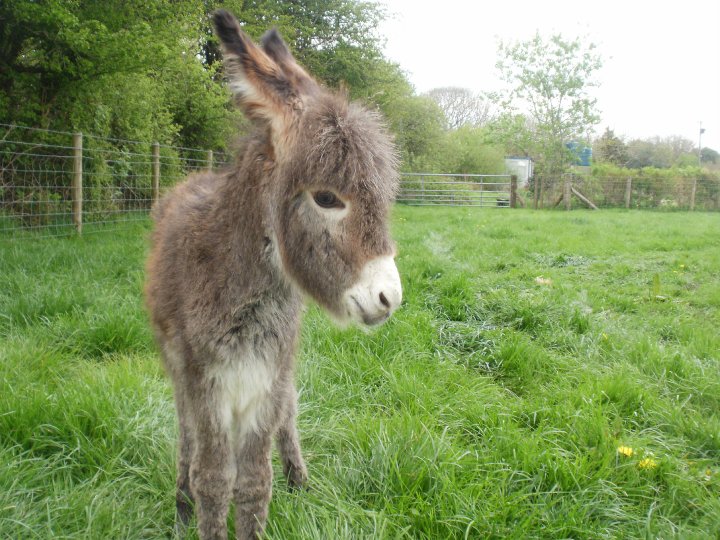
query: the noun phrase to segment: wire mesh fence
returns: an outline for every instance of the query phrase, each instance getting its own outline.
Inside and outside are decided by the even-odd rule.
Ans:
[[[397,201],[402,204],[417,206],[441,205],[446,206],[505,207],[511,207],[511,175],[446,174],[428,173],[403,173],[401,179],[401,186]]]
[[[163,190],[177,183],[193,171],[221,167],[231,159],[226,153],[154,143],[77,134],[0,123],[0,233],[3,237],[25,235],[30,230],[35,237],[68,234],[82,229],[86,232],[108,231],[118,222],[144,220],[153,202]],[[720,181],[717,174],[705,173],[692,177],[672,177],[664,175],[615,178],[573,174],[534,177],[527,184],[516,186],[511,175],[403,173],[398,203],[418,206],[437,205],[491,207],[508,207],[521,206],[543,208],[585,206],[720,211]]]
[[[189,172],[223,166],[230,157],[223,153],[154,143],[75,134],[69,132],[38,129],[0,123],[0,235],[11,236],[31,231],[36,236],[53,236],[71,233],[84,227],[85,232],[111,230],[110,226],[119,222],[145,219],[154,199],[166,188],[183,179]]]
[[[525,200],[526,205],[540,208],[569,207],[585,207],[590,203],[599,208],[612,208],[720,211],[720,179],[711,173],[702,173],[695,176],[680,177],[663,175],[651,176],[636,175],[623,178],[611,177],[601,177],[571,174],[554,176],[537,176],[524,186],[520,186],[518,196]],[[569,202],[565,202],[567,191],[569,195]]]

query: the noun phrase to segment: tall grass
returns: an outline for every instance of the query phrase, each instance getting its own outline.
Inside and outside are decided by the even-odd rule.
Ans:
[[[288,492],[277,467],[268,538],[706,538],[720,531],[720,223],[715,216],[701,213],[551,212],[397,207],[394,223],[405,296],[402,308],[390,322],[372,334],[334,328],[315,306],[307,310],[297,379],[301,394],[300,426],[313,486],[308,493]],[[0,244],[0,538],[154,538],[171,536],[174,513],[174,416],[170,389],[160,370],[142,305],[141,290],[148,224],[131,224],[114,234]]]

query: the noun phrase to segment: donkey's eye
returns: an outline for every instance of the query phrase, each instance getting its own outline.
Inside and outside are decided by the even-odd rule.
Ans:
[[[341,209],[345,207],[345,204],[333,193],[329,191],[318,191],[313,194],[313,198],[316,204],[321,207],[328,209],[332,208]]]

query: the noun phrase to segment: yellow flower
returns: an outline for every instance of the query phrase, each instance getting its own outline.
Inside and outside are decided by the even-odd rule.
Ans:
[[[626,457],[630,457],[633,455],[634,451],[631,447],[623,446],[619,446],[617,449],[618,454],[620,454]]]
[[[657,462],[654,458],[647,457],[638,462],[638,467],[642,469],[653,469],[657,466]]]

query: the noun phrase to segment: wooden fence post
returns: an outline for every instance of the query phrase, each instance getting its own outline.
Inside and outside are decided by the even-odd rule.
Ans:
[[[544,183],[542,175],[539,179],[539,193],[538,204],[539,208],[543,208],[544,207],[543,203],[544,193]]]
[[[509,203],[511,208],[516,208],[517,202],[517,175],[511,175],[510,180],[510,199]]]
[[[571,210],[571,181],[568,179],[564,180],[563,193],[564,206],[567,211]]]
[[[212,171],[213,167],[213,151],[208,149],[207,154],[207,159],[206,157],[207,165],[207,169],[208,171]]]
[[[160,183],[160,147],[158,142],[154,142],[152,145],[152,203],[154,204],[159,199],[160,191],[159,187]]]
[[[73,163],[72,192],[73,202],[72,206],[73,210],[73,222],[78,234],[82,234],[82,213],[83,197],[82,174],[83,138],[82,132],[77,132],[73,134]]]
[[[693,180],[691,191],[690,206],[690,211],[694,211],[695,207],[696,198],[697,182],[697,178],[696,176]]]
[[[539,181],[539,177],[535,177],[533,182],[534,188],[534,209],[537,210],[538,208],[538,195],[539,191],[538,187]]]
[[[631,204],[632,179],[633,178],[627,178],[626,182],[625,199],[625,205],[626,209],[629,209]]]

